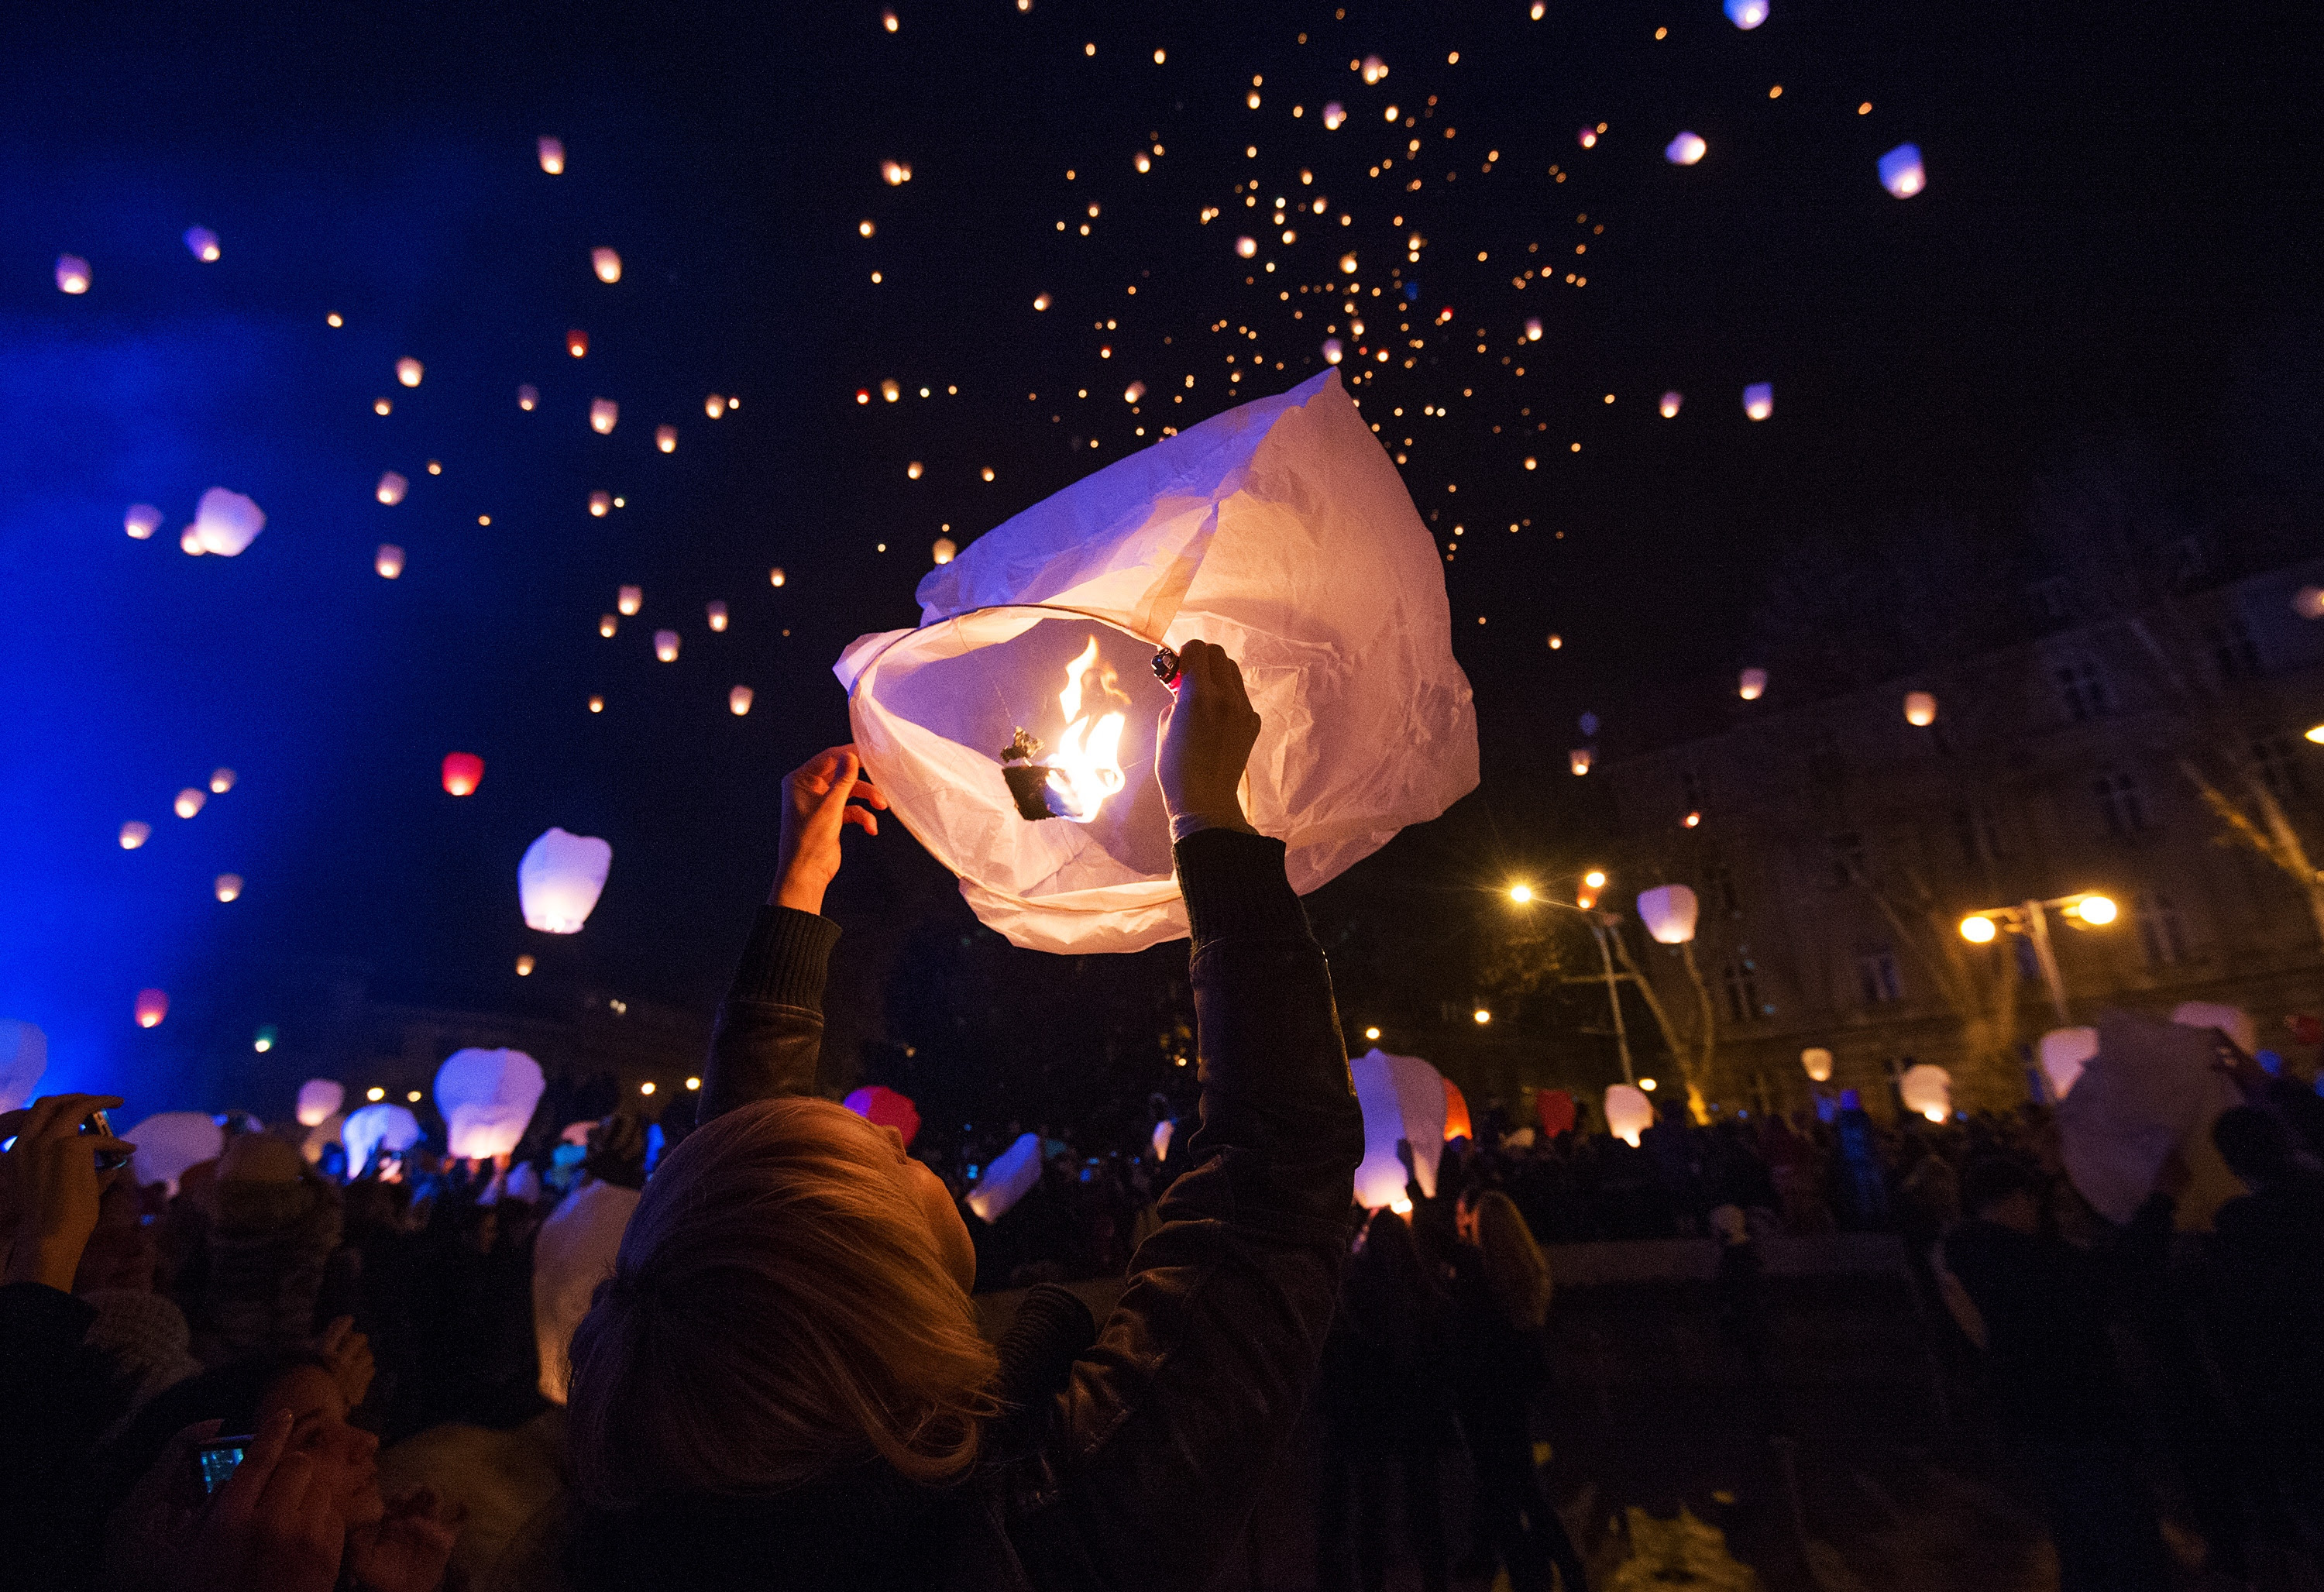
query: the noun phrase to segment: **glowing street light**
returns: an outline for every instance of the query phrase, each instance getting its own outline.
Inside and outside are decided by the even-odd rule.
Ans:
[[[2117,921],[2120,908],[2111,897],[2094,892],[2083,892],[2048,900],[2030,899],[2016,906],[1984,910],[1963,917],[1958,927],[1964,940],[1978,944],[1991,944],[2003,931],[2027,936],[2061,1026],[2070,1023],[2066,994],[2053,952],[2048,917],[2052,908],[2071,922],[2090,926],[2104,926]]]
[[[1493,1016],[1489,1009],[1480,1006],[1472,1013],[1473,1019],[1478,1026],[1482,1026],[1489,1024]]]
[[[1613,915],[1595,912],[1598,893],[1605,888],[1608,877],[1603,870],[1591,869],[1582,876],[1571,910],[1579,911],[1588,922],[1601,955],[1618,1048],[1626,1081],[1635,1076],[1620,1002],[1618,983],[1607,935],[1608,929],[1616,920]],[[1564,907],[1566,903],[1538,896],[1528,884],[1511,887],[1508,896],[1514,904],[1527,906],[1538,899],[1545,905]],[[1490,1013],[1480,1007],[1473,1016],[1480,1026],[1489,1022]],[[1368,1037],[1377,1037],[1377,1030],[1368,1032]]]
[[[1520,905],[1528,904],[1533,898],[1533,890],[1528,884],[1520,883],[1511,887],[1508,894],[1512,902]]]

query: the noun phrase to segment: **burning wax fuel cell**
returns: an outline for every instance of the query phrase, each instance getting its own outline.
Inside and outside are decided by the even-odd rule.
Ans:
[[[1119,750],[1127,719],[1125,712],[1084,713],[1085,683],[1093,684],[1097,695],[1128,707],[1113,667],[1102,661],[1098,639],[1093,634],[1080,655],[1066,666],[1066,685],[1057,698],[1065,725],[1048,764],[1033,762],[1043,744],[1020,725],[1011,744],[1001,753],[1005,778],[1020,815],[1030,821],[1055,816],[1087,824],[1097,817],[1106,799],[1122,790],[1127,780],[1119,760]]]

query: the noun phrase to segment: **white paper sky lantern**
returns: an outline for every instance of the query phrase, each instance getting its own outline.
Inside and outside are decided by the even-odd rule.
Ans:
[[[620,255],[614,249],[608,247],[596,247],[592,250],[593,267],[599,281],[608,285],[618,283],[622,277],[622,266]]]
[[[657,427],[655,434],[656,445],[659,451],[666,455],[674,453],[678,440],[677,428],[665,424]]]
[[[619,417],[619,406],[616,400],[600,398],[592,401],[589,416],[589,423],[592,430],[600,435],[610,435],[615,428]]]
[[[754,699],[754,692],[751,686],[738,685],[731,688],[728,698],[729,712],[735,716],[745,716],[750,711]]]
[[[932,545],[931,553],[934,565],[944,566],[952,562],[957,552],[956,544],[948,537],[939,537]]]
[[[2295,613],[2303,619],[2311,620],[2324,619],[2324,585],[2307,585],[2300,589],[2292,598],[2292,605]]]
[[[1528,317],[1524,324],[1524,335],[1526,341],[1538,341],[1543,334],[1543,323],[1538,317]]]
[[[782,566],[774,566],[770,573],[770,583],[772,587],[780,588],[786,584],[786,575]]]
[[[150,538],[160,526],[163,518],[160,509],[149,504],[135,504],[131,507],[124,517],[124,528],[128,536],[134,539],[142,540]]]
[[[593,517],[604,518],[610,512],[612,506],[612,493],[603,491],[590,492],[587,502],[587,511]]]
[[[381,544],[376,550],[374,563],[375,571],[381,577],[391,580],[398,579],[404,569],[404,550],[399,546],[392,544]]]
[[[727,407],[724,395],[714,393],[706,397],[704,408],[706,417],[715,420],[723,418]]]
[[[1878,173],[1883,187],[1893,196],[1901,199],[1915,196],[1925,189],[1926,179],[1920,152],[1915,144],[1907,143],[1896,146],[1881,156],[1878,162]]]
[[[408,388],[415,388],[420,384],[424,376],[424,366],[420,360],[407,356],[397,360],[395,366],[396,377],[400,383]]]
[[[508,1048],[486,1049],[471,1047],[456,1051],[440,1066],[434,1081],[434,1100],[447,1126],[447,1153],[459,1158],[488,1158],[512,1153],[522,1137],[545,1086],[538,1062],[524,1052]]]
[[[641,587],[635,585],[622,585],[617,589],[617,610],[623,616],[634,616],[640,612],[642,597]]]
[[[1742,670],[1738,677],[1738,697],[1747,702],[1757,700],[1764,695],[1768,680],[1767,670],[1757,667],[1749,667]]]
[[[1933,1122],[1942,1123],[1951,1113],[1950,1076],[1944,1068],[1932,1063],[1921,1063],[1906,1070],[1899,1081],[1899,1094],[1905,1108]]]
[[[190,522],[180,534],[180,550],[190,556],[203,556],[207,550],[203,546],[198,527]]]
[[[1757,382],[1747,385],[1743,391],[1743,407],[1748,418],[1755,422],[1763,421],[1770,417],[1774,408],[1772,382]]]
[[[244,882],[241,875],[229,872],[217,875],[214,880],[214,895],[220,903],[231,903],[239,899],[244,891]]]
[[[1594,759],[1594,754],[1591,748],[1572,749],[1569,753],[1569,768],[1572,774],[1576,777],[1585,776],[1591,771]]]
[[[85,259],[72,254],[60,254],[56,262],[54,276],[59,290],[69,295],[81,295],[88,291],[92,281],[90,267]]]
[[[1609,1131],[1634,1147],[1639,1145],[1642,1134],[1654,1121],[1653,1107],[1646,1093],[1631,1084],[1618,1084],[1608,1089],[1604,1098],[1603,1111]]]
[[[669,630],[659,630],[654,634],[654,649],[658,660],[666,663],[675,662],[678,656],[680,648],[680,637],[677,631]]]
[[[213,795],[222,795],[233,790],[238,776],[232,768],[221,767],[214,769],[209,780],[209,787]]]
[[[1642,893],[1636,902],[1640,919],[1655,943],[1671,945],[1684,943],[1693,939],[1699,915],[1699,903],[1694,891],[1683,883],[1658,887]]]
[[[404,1105],[377,1102],[359,1109],[346,1118],[339,1130],[350,1177],[358,1175],[370,1166],[375,1153],[383,1150],[401,1155],[421,1142],[424,1135],[415,1116]]]
[[[1358,254],[1352,251],[1342,256],[1338,263],[1340,271],[1344,274],[1354,274],[1360,268]]]
[[[1247,259],[1254,257],[1258,250],[1258,244],[1254,237],[1247,235],[1237,237],[1234,246],[1237,256]]]
[[[1829,1082],[1833,1073],[1833,1054],[1828,1048],[1816,1046],[1804,1048],[1801,1054],[1802,1065],[1808,1078],[1814,1083]]]
[[[122,825],[119,833],[119,843],[123,850],[134,850],[143,845],[150,837],[151,825],[142,821],[128,821]]]
[[[729,614],[727,605],[722,601],[713,600],[706,604],[706,615],[708,628],[715,632],[724,632],[729,626]]]
[[[217,1159],[224,1152],[224,1130],[207,1112],[174,1111],[148,1116],[122,1136],[137,1146],[132,1163],[134,1177],[140,1185],[162,1182],[173,1196],[185,1172],[198,1164]]]
[[[520,409],[526,412],[531,412],[538,405],[540,395],[537,387],[530,383],[521,384],[518,390],[518,400]]]
[[[1665,158],[1670,163],[1684,166],[1692,166],[1699,162],[1707,152],[1707,142],[1701,136],[1690,131],[1683,131],[1667,144],[1665,151]]]
[[[375,497],[383,506],[394,506],[400,504],[408,494],[409,483],[408,478],[397,472],[391,470],[383,474],[375,488]]]
[[[979,918],[1020,946],[1076,952],[1137,950],[1186,932],[1151,762],[1155,724],[1171,699],[1147,667],[1156,649],[1200,636],[1231,636],[1262,726],[1250,768],[1248,806],[1254,825],[1287,842],[1291,883],[1308,892],[1474,787],[1477,765],[1471,691],[1452,655],[1443,567],[1398,473],[1330,371],[1291,391],[1223,413],[1101,470],[976,539],[920,581],[921,626],[859,638],[834,670],[850,691],[853,741],[901,823],[956,876]],[[1023,818],[997,755],[1020,726],[1047,745],[1045,768],[1088,750],[1113,717],[1119,795],[1076,806],[1085,822]],[[1093,789],[1106,758],[1090,754],[1092,786],[1058,772],[1075,790]]]
[[[1354,1175],[1354,1200],[1367,1209],[1410,1210],[1406,1173],[1396,1153],[1398,1139],[1410,1143],[1415,1159],[1414,1177],[1425,1195],[1434,1196],[1444,1137],[1447,1101],[1443,1074],[1423,1059],[1386,1053],[1376,1046],[1348,1063],[1363,1118],[1365,1154]]]
[[[519,865],[520,901],[527,925],[538,931],[558,934],[578,934],[596,904],[608,875],[613,848],[603,839],[571,834],[559,827],[550,827],[530,844]]]
[[[1328,102],[1323,108],[1323,120],[1327,131],[1335,131],[1345,122],[1346,115],[1344,108],[1338,101]]]
[[[1725,0],[1724,10],[1727,16],[1740,31],[1754,31],[1766,21],[1769,14],[1769,0]]]
[[[2098,1030],[2091,1026],[2073,1026],[2050,1030],[2040,1038],[2038,1052],[2041,1068],[2055,1100],[2064,1100],[2098,1050]]]
[[[1675,389],[1665,392],[1660,399],[1659,412],[1662,418],[1668,419],[1675,418],[1683,408],[1683,395]]]
[[[1342,362],[1344,353],[1343,344],[1337,336],[1325,338],[1322,345],[1322,353],[1327,363],[1336,365]]]
[[[1028,1132],[1022,1135],[986,1167],[973,1190],[966,1196],[966,1203],[978,1217],[988,1224],[996,1222],[1038,1183],[1042,1169],[1039,1135]]]
[[[1924,691],[1914,691],[1907,694],[1904,700],[1904,713],[1907,722],[1916,727],[1924,728],[1933,724],[1938,715],[1938,703],[1933,694]]]
[[[205,492],[198,505],[197,515],[190,529],[202,552],[229,557],[240,555],[264,529],[266,515],[252,499],[222,487],[213,487]]]
[[[206,804],[208,793],[198,787],[187,787],[176,795],[172,809],[180,819],[190,819],[198,814]]]
[[[150,1029],[157,1026],[165,1020],[170,1008],[170,999],[166,991],[157,988],[149,988],[139,990],[133,1005],[133,1013],[135,1023],[140,1028]]]
[[[566,152],[560,139],[551,136],[542,136],[537,139],[537,153],[540,169],[547,174],[555,175],[562,174],[565,169]]]
[[[216,232],[207,227],[198,225],[189,228],[183,235],[183,241],[189,251],[198,260],[205,262],[215,262],[220,258],[221,253],[219,238]]]
[[[30,1102],[47,1065],[47,1043],[44,1032],[34,1024],[11,1018],[0,1020],[0,1111],[17,1109]]]
[[[1146,394],[1147,389],[1143,381],[1134,381],[1124,390],[1124,401],[1134,405],[1140,401]]]
[[[2247,1054],[2255,1051],[2258,1044],[2256,1027],[2250,1015],[2242,1008],[2220,1003],[2189,1000],[2173,1008],[2171,1020],[2174,1026],[2200,1029],[2218,1029]]]
[[[326,1079],[310,1079],[301,1085],[297,1098],[296,1119],[301,1127],[314,1127],[342,1109],[346,1092],[343,1083]]]

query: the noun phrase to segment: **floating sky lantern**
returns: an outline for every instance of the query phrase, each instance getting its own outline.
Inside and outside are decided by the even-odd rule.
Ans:
[[[1607,1089],[1603,1109],[1609,1130],[1634,1147],[1638,1147],[1643,1132],[1654,1122],[1653,1107],[1646,1093],[1631,1084],[1618,1084]]]
[[[2301,587],[2292,598],[2292,606],[2295,613],[2303,619],[2315,620],[2324,619],[2324,585],[2310,585]]]
[[[723,418],[727,408],[724,395],[714,393],[706,396],[705,402],[705,411],[707,418],[715,420]]]
[[[1905,1070],[1899,1081],[1899,1095],[1904,1106],[1932,1123],[1942,1123],[1951,1113],[1950,1079],[1946,1069],[1932,1063],[1921,1063]]]
[[[1769,0],[1725,0],[1724,10],[1727,16],[1740,30],[1748,32],[1755,30],[1766,21],[1769,14]]]
[[[754,699],[754,692],[751,686],[738,685],[731,688],[728,697],[728,707],[731,714],[738,717],[748,715]]]
[[[181,819],[191,819],[201,811],[208,799],[208,793],[200,787],[188,787],[179,792],[173,803],[173,812]]]
[[[203,546],[198,528],[190,522],[182,531],[180,538],[180,546],[182,551],[190,556],[203,556],[207,550]]]
[[[530,953],[520,954],[516,961],[514,970],[518,977],[530,977],[536,969],[536,959]]]
[[[251,498],[219,486],[207,490],[198,502],[195,520],[189,529],[201,552],[224,557],[236,557],[244,550],[264,528],[267,516]]]
[[[1392,1054],[1376,1046],[1348,1063],[1363,1120],[1365,1152],[1352,1180],[1354,1200],[1368,1209],[1408,1210],[1407,1175],[1397,1154],[1399,1140],[1409,1144],[1415,1163],[1409,1180],[1418,1182],[1425,1195],[1434,1196],[1444,1138],[1447,1102],[1443,1074],[1421,1058]]]
[[[209,787],[213,795],[222,795],[233,790],[238,777],[233,768],[222,767],[214,770],[209,780]]]
[[[310,1079],[301,1085],[297,1099],[295,1118],[301,1127],[316,1127],[342,1109],[346,1093],[344,1085],[336,1081],[325,1079]]]
[[[475,754],[461,751],[455,751],[446,755],[442,761],[440,774],[442,788],[456,798],[471,795],[479,787],[484,770],[484,760]]]
[[[1258,251],[1258,243],[1254,237],[1246,235],[1238,237],[1235,242],[1234,250],[1238,256],[1247,259],[1254,256]]]
[[[1346,113],[1340,102],[1333,101],[1323,106],[1323,120],[1327,131],[1336,131],[1346,121]]]
[[[1543,324],[1538,317],[1530,317],[1524,324],[1524,336],[1526,341],[1539,341],[1543,334]]]
[[[518,400],[521,410],[530,413],[537,408],[540,397],[537,386],[528,383],[520,385],[518,391]]]
[[[136,1146],[130,1173],[140,1186],[161,1182],[173,1196],[184,1173],[195,1165],[218,1158],[225,1147],[225,1131],[208,1112],[173,1111],[152,1115],[140,1121],[123,1136]]]
[[[394,369],[398,382],[406,388],[415,388],[421,384],[424,375],[424,366],[420,360],[407,356],[397,360]]]
[[[1907,722],[1914,726],[1924,728],[1933,724],[1938,715],[1938,703],[1933,694],[1916,690],[1907,694],[1904,699],[1904,713]]]
[[[163,518],[161,511],[152,505],[137,504],[131,506],[124,518],[124,529],[130,538],[142,540],[150,538],[160,526]]]
[[[879,1127],[894,1128],[908,1149],[921,1127],[921,1118],[911,1100],[884,1084],[857,1089],[844,1099],[845,1108]]]
[[[678,658],[680,648],[680,638],[677,631],[669,630],[659,630],[654,634],[654,649],[658,660],[666,663],[674,662]]]
[[[618,424],[619,408],[617,401],[609,399],[598,398],[592,401],[589,415],[589,423],[592,430],[600,435],[610,435]]]
[[[1359,269],[1358,255],[1352,251],[1341,257],[1339,263],[1340,270],[1346,274],[1354,274]]]
[[[158,1026],[165,1019],[171,1003],[166,992],[159,989],[149,988],[139,991],[134,1002],[134,1015],[137,1026],[150,1030]]]
[[[1659,412],[1662,418],[1668,419],[1675,418],[1683,408],[1683,397],[1681,392],[1672,389],[1662,395],[1659,405]]]
[[[1804,1048],[1801,1054],[1801,1062],[1807,1077],[1814,1083],[1826,1083],[1831,1079],[1833,1069],[1833,1054],[1828,1048],[1817,1046]]]
[[[1764,695],[1768,680],[1767,670],[1757,667],[1742,669],[1738,677],[1738,695],[1745,702],[1756,701]]]
[[[914,460],[908,463],[906,472],[908,479],[918,480],[921,478],[924,473],[924,466],[921,461]]]
[[[1637,897],[1637,906],[1640,919],[1656,943],[1668,945],[1684,944],[1694,937],[1700,907],[1695,892],[1684,884],[1671,884],[1650,889]]]
[[[20,1109],[31,1100],[47,1065],[47,1043],[44,1032],[33,1024],[13,1018],[0,1020],[0,1112]]]
[[[674,454],[678,439],[677,428],[673,426],[665,424],[657,427],[655,434],[656,447],[663,454]]]
[[[1363,82],[1369,86],[1376,83],[1388,75],[1389,69],[1380,57],[1375,54],[1365,57],[1362,61],[1360,69]]]
[[[217,899],[222,903],[231,903],[238,899],[244,890],[244,882],[241,875],[232,873],[221,873],[214,879],[214,892]]]
[[[592,262],[595,272],[600,281],[609,285],[621,281],[622,271],[621,256],[614,249],[608,247],[596,247],[592,250]]]
[[[403,548],[394,544],[383,543],[376,548],[374,562],[375,572],[383,578],[392,580],[398,579],[403,571],[405,559]]]
[[[940,537],[933,543],[931,550],[933,563],[940,566],[952,562],[957,552],[956,544],[948,537]]]
[[[774,566],[770,573],[770,584],[776,588],[783,587],[786,583],[786,574],[781,566]]]
[[[1124,400],[1133,405],[1139,403],[1146,394],[1147,389],[1143,381],[1133,381],[1124,391]]]
[[[599,623],[599,632],[602,638],[611,639],[616,634],[618,628],[618,617],[612,613],[602,614]]]
[[[893,379],[881,381],[880,387],[881,395],[884,400],[891,403],[899,400],[901,395],[900,384]]]
[[[1585,125],[1577,132],[1577,141],[1581,147],[1586,150],[1594,148],[1599,137],[1599,132],[1595,126]]]
[[[612,493],[603,491],[596,491],[590,493],[587,502],[587,511],[592,517],[604,518],[609,513],[613,505]]]
[[[1877,169],[1882,186],[1893,196],[1900,199],[1914,197],[1926,187],[1926,177],[1920,152],[1915,143],[1906,143],[1895,146],[1880,157]]]
[[[715,632],[723,632],[728,628],[729,615],[727,605],[722,601],[714,600],[706,604],[706,615],[708,628]]]
[[[151,836],[151,825],[142,821],[127,821],[121,826],[118,838],[121,848],[126,851],[133,851],[143,846]]]
[[[1333,365],[1341,363],[1344,355],[1343,345],[1339,337],[1333,336],[1323,340],[1322,352],[1327,363]]]
[[[520,902],[528,926],[541,932],[566,934],[579,933],[596,904],[609,873],[612,848],[605,840],[572,834],[558,827],[551,827],[531,842],[519,865]]]
[[[586,331],[579,328],[572,328],[566,334],[566,346],[569,355],[575,358],[586,357],[590,345],[589,336]]]
[[[965,1200],[972,1211],[988,1224],[995,1223],[1025,1196],[1038,1181],[1042,1168],[1039,1135],[1027,1131],[984,1169],[983,1173]]]
[[[602,695],[592,695],[587,701],[587,711],[593,714],[603,713],[604,704],[604,699]]]
[[[204,262],[216,262],[221,256],[220,242],[217,233],[209,228],[198,225],[189,228],[183,235],[183,241],[189,251],[198,260]]]
[[[552,136],[541,136],[537,141],[537,150],[540,167],[546,174],[561,175],[565,169],[565,149],[560,140]]]
[[[408,478],[397,472],[392,470],[383,473],[375,486],[375,497],[380,503],[386,506],[394,506],[403,502],[408,492],[409,483]]]
[[[2043,1035],[2038,1046],[2040,1065],[2054,1099],[2064,1100],[2099,1049],[2098,1029],[2089,1026],[2071,1026],[2052,1030]]]
[[[1690,131],[1682,131],[1665,148],[1665,160],[1671,163],[1690,167],[1699,162],[1707,152],[1707,142],[1701,136]]]
[[[470,1047],[456,1051],[438,1068],[432,1092],[447,1127],[447,1153],[460,1159],[486,1159],[512,1153],[521,1139],[544,1089],[544,1076],[537,1062],[524,1052],[508,1048],[487,1049]]]
[[[92,281],[90,267],[86,259],[69,254],[60,254],[56,262],[54,272],[56,284],[60,290],[69,295],[81,295],[88,291]]]
[[[1773,410],[1772,382],[1758,382],[1747,385],[1743,391],[1743,407],[1748,418],[1753,421],[1763,421],[1771,416]]]
[[[1546,643],[1550,650],[1557,650],[1562,649],[1563,642],[1562,634],[1552,631],[1546,638]]]
[[[1577,777],[1586,776],[1591,770],[1594,760],[1594,753],[1591,748],[1572,749],[1569,754],[1570,773]]]
[[[890,160],[882,162],[880,169],[882,180],[890,186],[900,186],[911,180],[912,171],[908,163]]]
[[[425,1136],[415,1116],[403,1105],[376,1103],[362,1107],[346,1117],[339,1131],[350,1178],[372,1169],[374,1156],[383,1152],[401,1155],[420,1143]],[[375,1098],[384,1091],[375,1089],[369,1092]]]

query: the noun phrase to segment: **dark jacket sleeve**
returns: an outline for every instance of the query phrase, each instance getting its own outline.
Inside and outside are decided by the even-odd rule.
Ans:
[[[1201,1058],[1201,1127],[1188,1144],[1189,1166],[1158,1207],[1162,1223],[1136,1253],[1126,1293],[1055,1404],[1038,1457],[1013,1494],[1011,1535],[1036,1586],[1179,1588],[1208,1586],[1285,1444],[1313,1381],[1331,1321],[1348,1238],[1352,1175],[1363,1141],[1324,959],[1285,875],[1282,843],[1234,832],[1205,830],[1179,842],[1175,855],[1193,929],[1192,971]]]
[[[102,1430],[122,1412],[108,1363],[82,1342],[97,1311],[79,1298],[32,1281],[0,1285],[0,1542],[14,1563],[0,1574],[0,1583],[28,1586],[70,1586],[81,1569],[79,1536],[73,1525],[85,1493],[79,1469]],[[11,1571],[23,1575],[22,1582],[9,1580]]]
[[[761,909],[731,989],[718,1010],[696,1119],[702,1123],[743,1104],[761,1099],[815,1092],[823,1022],[822,1001],[829,954],[840,934],[837,925],[817,915],[771,905]]]

